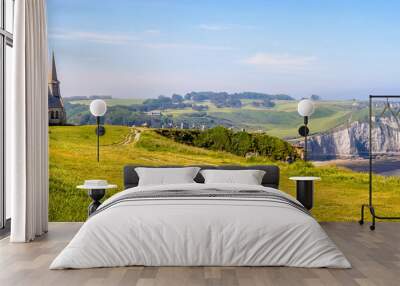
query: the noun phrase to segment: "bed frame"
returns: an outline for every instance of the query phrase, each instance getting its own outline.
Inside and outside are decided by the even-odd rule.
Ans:
[[[207,169],[233,170],[262,170],[266,172],[265,176],[263,177],[262,184],[263,186],[278,189],[279,187],[280,174],[280,170],[278,166],[272,165],[245,166],[233,165],[214,166],[204,165],[196,165],[196,167],[200,167],[202,170]],[[169,168],[173,168],[184,167],[182,166],[154,166],[132,165],[128,165],[124,167],[124,189],[132,188],[138,186],[139,178],[135,170],[136,167]],[[198,173],[194,180],[198,183],[204,183],[204,179],[202,175]],[[193,167],[194,165],[188,166]]]

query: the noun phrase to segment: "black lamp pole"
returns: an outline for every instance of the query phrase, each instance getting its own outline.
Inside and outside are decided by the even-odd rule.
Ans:
[[[100,117],[98,116],[96,116],[97,126],[96,132],[97,136],[97,160],[99,163],[99,145],[100,129]]]
[[[307,128],[308,120],[308,116],[305,116],[304,119],[305,132],[304,135],[305,142],[304,155],[304,161],[307,162],[307,143],[308,127]]]
[[[307,157],[308,153],[307,144],[308,146],[307,141],[309,132],[308,125],[308,116],[304,116],[304,125],[300,126],[299,131],[298,129],[299,135],[304,137],[304,157],[304,161],[307,161]]]

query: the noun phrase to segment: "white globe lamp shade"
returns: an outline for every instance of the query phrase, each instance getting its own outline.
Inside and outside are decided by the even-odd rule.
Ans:
[[[302,99],[298,104],[298,112],[301,116],[306,117],[311,116],[314,112],[314,104],[311,100],[307,99]]]
[[[90,110],[91,114],[97,117],[103,116],[106,112],[107,110],[107,106],[105,101],[100,99],[95,99],[97,100],[93,100],[90,105]]]

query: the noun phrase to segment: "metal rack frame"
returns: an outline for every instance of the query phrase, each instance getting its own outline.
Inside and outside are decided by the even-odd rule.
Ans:
[[[378,216],[375,211],[373,204],[372,197],[373,192],[372,181],[373,176],[372,175],[373,156],[372,143],[372,103],[374,98],[386,99],[393,98],[399,98],[400,100],[400,95],[369,95],[369,203],[361,205],[361,219],[359,220],[359,224],[362,225],[364,224],[364,212],[365,208],[369,208],[372,218],[372,223],[370,226],[370,230],[375,230],[376,219],[387,220],[400,219],[400,217],[392,217]]]

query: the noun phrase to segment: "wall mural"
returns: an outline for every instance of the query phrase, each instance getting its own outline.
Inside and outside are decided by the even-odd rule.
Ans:
[[[398,78],[396,38],[381,43],[378,51],[368,44],[383,33],[395,32],[399,20],[394,17],[384,18],[385,27],[361,17],[359,12],[340,0],[317,8],[311,0],[298,5],[292,1],[231,3],[227,1],[118,1],[118,5],[111,1],[58,1],[48,0],[49,64],[50,186],[50,221],[84,221],[87,217],[87,207],[91,201],[86,192],[75,188],[86,180],[106,180],[119,188],[107,190],[105,198],[123,189],[122,167],[127,164],[159,165],[222,164],[275,164],[281,167],[281,190],[295,195],[295,185],[288,177],[302,175],[323,177],[316,185],[318,189],[312,214],[321,221],[358,220],[359,207],[367,197],[368,179],[366,158],[369,149],[368,94],[400,90],[393,78]],[[400,133],[399,122],[400,100],[374,101],[375,114],[372,144],[379,160],[375,166],[375,191],[381,203],[400,198],[396,188],[400,182]],[[304,138],[297,133],[305,120],[298,112],[298,102],[305,98],[311,99],[315,108],[308,122],[308,162],[304,161]],[[105,115],[96,117],[89,107],[93,100],[103,100],[106,105]],[[377,9],[374,3],[364,3],[366,15]],[[400,209],[388,204],[387,213],[400,215]],[[374,70],[381,65],[386,66],[382,74]],[[365,35],[365,25],[376,27]],[[357,46],[348,39],[358,37]],[[391,7],[378,6],[382,11]],[[379,56],[379,65],[374,61]],[[357,25],[355,19],[364,25]]]

